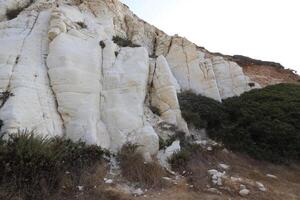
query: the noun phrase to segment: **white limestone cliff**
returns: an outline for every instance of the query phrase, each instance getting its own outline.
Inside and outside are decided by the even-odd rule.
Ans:
[[[50,1],[44,0],[29,1],[25,0],[0,1],[0,91],[12,93],[0,109],[0,119],[4,122],[1,133],[14,133],[19,129],[33,130],[38,134],[45,136],[63,136],[76,140],[81,139],[90,144],[96,144],[116,152],[127,142],[140,144],[142,153],[153,155],[158,152],[158,137],[160,133],[153,128],[153,122],[149,121],[148,105],[158,108],[160,121],[172,124],[188,134],[188,126],[182,117],[177,97],[178,92],[188,90],[219,100],[240,94],[251,89],[250,80],[236,63],[228,61],[224,58],[215,56],[203,50],[184,38],[177,36],[169,36],[135,16],[128,7],[116,0],[83,1],[71,0]],[[135,47],[121,47],[113,42],[113,36],[119,36],[131,40]],[[11,19],[12,14],[8,14],[13,10],[21,11],[15,18]]]

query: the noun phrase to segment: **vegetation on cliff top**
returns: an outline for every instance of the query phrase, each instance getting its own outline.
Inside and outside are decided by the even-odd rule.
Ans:
[[[230,149],[248,154],[254,158],[274,162],[284,163],[292,161],[300,161],[300,86],[289,84],[277,84],[279,85],[269,86],[263,89],[257,89],[243,94],[239,97],[233,97],[225,100],[221,103],[209,98],[187,92],[178,95],[183,116],[189,124],[193,124],[197,129],[206,128],[208,134],[211,138],[221,142]]]

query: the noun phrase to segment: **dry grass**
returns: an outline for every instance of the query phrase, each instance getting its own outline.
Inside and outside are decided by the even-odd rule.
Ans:
[[[119,159],[122,176],[126,179],[131,182],[136,182],[141,184],[145,186],[153,188],[162,186],[162,180],[161,178],[165,175],[165,171],[163,169],[157,162],[153,162],[147,163],[144,160],[143,155],[138,152],[137,151],[138,146],[137,145],[129,144],[125,144],[118,155],[118,159]]]
[[[61,183],[60,184],[60,188],[59,192],[55,195],[49,198],[49,200],[71,200],[75,199],[80,200],[130,200],[129,196],[104,184],[103,180],[107,173],[108,168],[105,162],[100,162],[87,169],[79,175],[73,174],[65,174]],[[78,186],[83,186],[83,190],[81,191],[78,190]]]

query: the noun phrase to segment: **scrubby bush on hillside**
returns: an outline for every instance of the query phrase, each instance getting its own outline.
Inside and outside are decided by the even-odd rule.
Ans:
[[[289,84],[281,84],[270,86],[263,89],[257,89],[243,94],[239,97],[234,97],[227,99],[220,103],[212,99],[190,93],[186,93],[180,94],[179,100],[183,115],[188,122],[192,124],[197,128],[206,128],[210,137],[223,143],[230,149],[247,153],[255,158],[275,162],[300,161],[300,86]]]
[[[186,170],[188,161],[190,161],[193,157],[193,155],[203,150],[200,145],[189,143],[191,144],[181,147],[180,151],[174,153],[168,161],[170,164],[173,170],[175,170],[181,172]]]
[[[161,166],[156,162],[145,162],[145,161],[142,154],[137,151],[137,150],[139,146],[135,144],[127,143],[121,149],[118,155],[118,158],[122,176],[128,180],[128,181],[135,182],[142,184],[143,186],[152,187],[157,187],[161,186],[162,182],[162,178],[165,174],[165,172]]]
[[[114,36],[113,38],[113,42],[120,46],[121,47],[134,47],[132,48],[136,47],[140,47],[140,45],[135,44],[130,40],[126,38],[123,38],[119,36]]]
[[[52,193],[57,189],[62,177],[66,171],[75,174],[72,181],[76,183],[76,179],[82,170],[102,160],[103,156],[106,152],[97,146],[89,146],[82,142],[73,142],[69,140],[58,138],[49,139],[36,136],[31,132],[24,131],[14,135],[10,135],[8,140],[0,140],[0,191],[5,191],[9,195],[13,196],[17,194],[17,196],[25,200],[46,199],[45,195],[48,195]]]

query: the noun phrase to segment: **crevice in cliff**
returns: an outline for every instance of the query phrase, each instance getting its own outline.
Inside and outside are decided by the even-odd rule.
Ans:
[[[0,109],[1,109],[9,98],[11,96],[13,96],[13,94],[8,91],[4,91],[6,92],[1,92],[0,95],[0,100],[2,101],[0,105]]]
[[[168,55],[170,51],[173,44],[173,38],[172,36],[168,47],[168,48],[166,56]]]
[[[153,69],[152,79],[150,83],[150,87],[152,90],[154,83],[154,77],[156,73],[157,64],[155,60],[154,71]]]
[[[55,106],[57,113],[60,119],[61,119],[63,132],[64,136],[65,136],[66,133],[65,129],[66,131],[65,123],[63,117],[61,112],[60,114],[58,107],[59,109],[59,106],[56,94],[53,89],[51,85],[51,79],[49,73],[49,66],[48,68],[46,61],[45,63],[48,70],[47,71],[47,75],[49,82],[49,87],[54,98]]]
[[[150,107],[152,104],[152,100],[151,95],[154,91],[154,77],[156,76],[156,72],[157,66],[156,60],[155,58],[154,64],[154,68],[152,74],[152,78],[150,75],[151,81],[149,83],[149,88],[147,94],[147,95],[149,98],[149,103]],[[147,100],[147,96],[145,99],[145,103]]]
[[[15,70],[15,68],[18,64],[24,48],[25,42],[28,37],[31,33],[37,21],[39,14],[37,16],[33,16],[35,17],[31,25],[30,26],[29,30],[25,37],[23,38],[21,46],[19,50],[19,52],[17,56],[16,57],[14,65],[12,67],[11,74],[9,78],[7,87],[5,91],[10,93],[12,89],[11,86],[12,78],[14,74]],[[2,102],[1,108],[3,107],[6,102],[6,100],[4,103]]]
[[[201,71],[205,80],[208,80],[209,69],[207,68],[205,63],[204,62],[200,62],[199,64],[199,68]]]
[[[101,75],[100,73],[100,78],[99,83],[100,81],[99,96],[99,108],[101,111],[102,103],[103,105],[102,100],[103,97],[102,92],[103,88],[104,70],[104,53],[103,53],[105,46],[102,45],[101,48],[101,60],[100,69]],[[101,113],[99,110],[100,115],[99,117],[101,120]],[[104,41],[103,42],[105,45]]]
[[[53,88],[52,88],[50,75],[49,74],[49,68],[47,64],[47,55],[44,55],[44,61],[46,68],[48,81],[49,83],[49,88],[53,97],[55,105],[56,111],[62,123],[62,129],[64,130],[62,130],[64,137],[66,133],[66,129],[64,120],[62,114],[59,110],[59,105],[56,94]]]
[[[155,33],[156,35],[154,38],[153,45],[152,54],[148,57],[152,58],[156,58],[157,57],[156,53],[157,43],[157,37],[158,37],[157,33]]]
[[[130,36],[130,30],[127,19],[127,16],[124,17],[124,22],[126,29],[125,31],[126,33],[127,38],[132,39],[128,36]]]
[[[188,56],[185,50],[184,44],[184,40],[182,38],[182,42],[181,46],[182,44],[182,49],[185,57],[187,70],[187,76],[189,89],[191,89],[190,72],[188,60]]]

